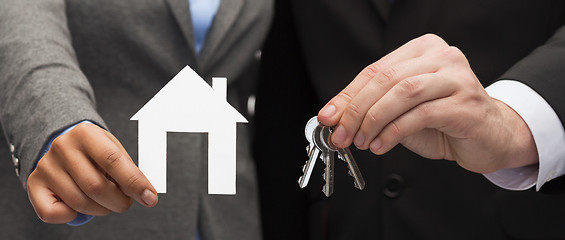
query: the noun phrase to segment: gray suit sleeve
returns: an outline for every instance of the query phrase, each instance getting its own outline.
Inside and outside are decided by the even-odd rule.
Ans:
[[[8,142],[15,146],[14,155],[19,158],[20,166],[20,179],[24,187],[42,148],[51,135],[81,120],[88,119],[104,127],[104,123],[95,110],[95,103],[93,91],[86,78],[79,68],[72,45],[65,15],[65,4],[63,0],[43,0],[39,1],[23,0],[0,0],[0,120]]]

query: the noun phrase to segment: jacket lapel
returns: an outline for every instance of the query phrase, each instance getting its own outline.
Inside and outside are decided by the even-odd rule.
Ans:
[[[179,26],[181,31],[187,42],[194,57],[196,58],[194,37],[193,33],[193,29],[188,1],[189,0],[165,0],[169,5],[170,9],[174,16]]]
[[[218,10],[210,28],[207,34],[206,39],[200,54],[199,59],[203,66],[206,66],[207,64],[215,54],[215,53],[220,45],[223,44],[223,40],[226,36],[235,22],[241,11],[243,7],[245,0],[222,0]]]

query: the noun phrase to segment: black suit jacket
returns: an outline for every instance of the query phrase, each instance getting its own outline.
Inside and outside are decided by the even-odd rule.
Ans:
[[[257,128],[255,153],[258,160],[264,233],[265,239],[496,239],[519,238],[530,239],[565,238],[565,195],[550,190],[562,188],[563,180],[557,179],[545,185],[540,193],[533,190],[517,192],[505,190],[495,186],[481,175],[464,170],[453,162],[424,159],[399,146],[383,156],[376,156],[367,151],[352,149],[367,183],[365,191],[356,190],[343,162],[336,161],[334,194],[328,199],[321,194],[323,164],[319,160],[308,187],[300,190],[296,181],[302,173],[301,168],[307,156],[304,150],[306,143],[303,132],[306,121],[343,88],[366,66],[408,41],[426,33],[435,33],[464,52],[477,76],[486,87],[498,79],[512,79],[524,82],[546,98],[563,121],[565,117],[565,100],[562,93],[565,87],[565,29],[558,30],[565,22],[565,1],[500,1],[484,0],[462,1],[420,0],[398,0],[392,5],[386,0],[307,0],[277,2],[274,26],[263,52],[262,78],[257,97]],[[281,150],[284,145],[284,154],[272,154]],[[280,204],[273,204],[278,198]]]

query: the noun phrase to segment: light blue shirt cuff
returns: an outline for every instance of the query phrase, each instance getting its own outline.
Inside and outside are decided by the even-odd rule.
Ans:
[[[91,215],[81,214],[83,213],[78,213],[76,218],[72,221],[67,223],[67,225],[74,226],[80,226],[87,223],[93,219],[95,217]]]

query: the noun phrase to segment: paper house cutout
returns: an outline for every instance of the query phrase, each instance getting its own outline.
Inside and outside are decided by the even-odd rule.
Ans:
[[[138,121],[139,152],[138,163],[140,169],[156,189],[158,193],[166,193],[166,175],[167,163],[166,159],[167,143],[167,132],[208,133],[208,194],[236,194],[236,123],[247,123],[246,119],[234,108],[227,101],[227,78],[212,78],[213,88],[187,65],[130,119]]]

